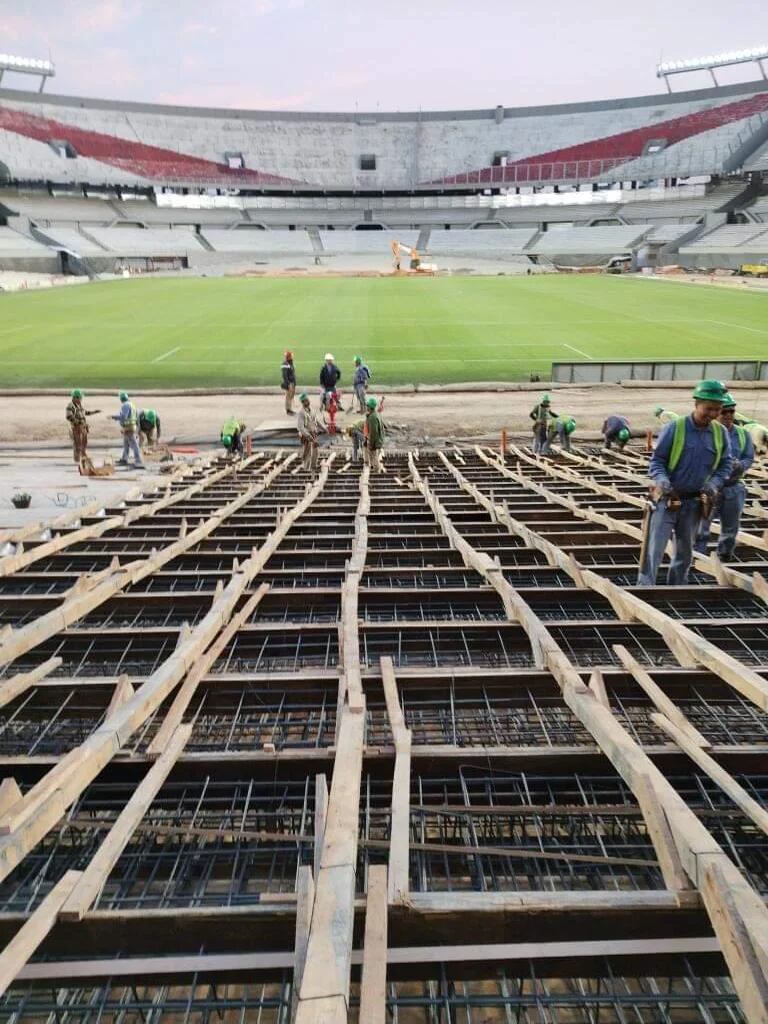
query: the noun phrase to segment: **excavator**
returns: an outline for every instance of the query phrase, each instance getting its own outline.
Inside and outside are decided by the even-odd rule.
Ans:
[[[392,240],[391,246],[393,257],[393,263],[395,271],[400,271],[403,254],[409,258],[409,268],[412,270],[418,270],[420,266],[421,261],[417,250],[406,245],[396,240]]]

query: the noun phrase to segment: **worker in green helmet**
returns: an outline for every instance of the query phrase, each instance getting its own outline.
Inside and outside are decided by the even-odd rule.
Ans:
[[[662,405],[657,405],[654,410],[654,415],[661,426],[665,426],[679,418],[679,414],[670,410],[665,409]]]
[[[71,392],[70,400],[66,408],[65,416],[69,426],[69,431],[73,446],[73,458],[75,463],[79,465],[82,458],[87,455],[87,447],[89,428],[87,421],[87,417],[97,414],[101,410],[86,410],[83,405],[83,393],[81,389],[75,388]]]
[[[117,464],[123,466],[127,466],[129,454],[133,454],[135,467],[143,470],[144,466],[138,443],[138,411],[136,406],[130,399],[127,391],[121,391],[118,396],[121,403],[119,413],[111,417],[119,423],[123,437],[123,445],[122,454]]]
[[[742,479],[753,464],[755,453],[754,444],[748,430],[735,422],[736,402],[731,394],[727,393],[724,398],[718,419],[728,433],[733,461],[730,477],[724,483],[718,505],[712,518],[720,518],[720,535],[716,553],[724,561],[730,560],[734,553],[746,496],[746,488]],[[702,518],[694,550],[707,554],[711,520],[707,518]]]
[[[139,411],[138,419],[139,435],[140,443],[149,446],[153,445],[160,440],[161,430],[160,418],[157,412],[152,409],[143,409]]]
[[[361,414],[365,414],[366,404],[366,393],[371,374],[369,367],[363,361],[361,355],[355,355],[354,360],[355,369],[353,380],[353,390],[358,403],[358,410]]]
[[[370,396],[366,401],[365,439],[364,463],[369,466],[374,473],[382,473],[381,454],[384,442],[384,427],[378,409],[378,403],[376,398]]]
[[[651,483],[652,513],[648,516],[637,583],[642,586],[653,586],[668,542],[673,537],[674,553],[666,581],[671,585],[686,585],[692,563],[695,540],[703,518],[710,519],[716,500],[734,469],[728,432],[718,419],[728,390],[719,380],[702,380],[693,392],[694,408],[692,414],[669,423],[661,433],[650,461],[649,472]]]
[[[220,432],[220,440],[229,455],[242,456],[243,452],[243,437],[246,427],[246,423],[236,416],[230,416],[223,425]]]
[[[550,394],[544,393],[539,403],[534,406],[529,415],[533,422],[533,450],[535,454],[544,453],[547,448],[548,430],[550,422],[553,418],[557,418],[557,414],[551,409]]]
[[[749,434],[752,440],[756,454],[765,451],[768,447],[768,427],[761,424],[754,419],[738,412],[735,413],[735,423],[745,428]]]
[[[325,432],[325,428],[319,419],[312,411],[309,395],[304,391],[300,396],[300,407],[297,417],[297,429],[300,442],[302,446],[302,460],[303,468],[313,476],[317,474],[319,462],[319,443],[318,438],[319,434]]]
[[[563,450],[570,451],[570,437],[574,431],[577,423],[573,417],[566,415],[561,415],[550,419],[547,428],[547,439],[545,445],[541,450],[541,454],[548,454],[551,450],[553,443],[557,440]]]
[[[610,449],[614,442],[622,451],[631,436],[629,423],[626,417],[614,414],[607,417],[603,423],[601,431],[603,435],[606,449]]]

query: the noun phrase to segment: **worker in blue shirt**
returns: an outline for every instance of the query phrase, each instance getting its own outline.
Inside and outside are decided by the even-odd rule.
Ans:
[[[728,392],[722,404],[719,420],[728,432],[733,460],[730,477],[725,481],[715,515],[720,519],[720,536],[716,552],[722,560],[731,560],[734,552],[746,496],[746,490],[742,478],[753,464],[755,453],[753,441],[747,429],[735,422],[736,401]],[[711,520],[703,519],[700,526],[695,548],[700,553],[707,554]]]
[[[610,449],[613,443],[617,444],[619,449],[623,450],[625,446],[631,437],[631,432],[628,420],[624,417],[616,414],[607,417],[602,425],[601,432],[604,438],[604,442],[606,449]]]
[[[671,585],[686,585],[693,558],[694,544],[702,518],[708,518],[719,493],[732,473],[732,459],[728,433],[718,419],[727,390],[722,381],[704,380],[699,383],[693,393],[695,404],[693,413],[668,424],[661,433],[649,465],[654,507],[648,522],[648,532],[638,578],[638,585],[653,586],[668,542],[674,536],[674,555],[669,568],[667,582]]]

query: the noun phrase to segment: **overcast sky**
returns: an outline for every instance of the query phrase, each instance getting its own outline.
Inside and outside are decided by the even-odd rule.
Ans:
[[[653,93],[664,86],[654,78],[657,60],[683,58],[768,44],[768,7],[765,0],[719,0],[619,2],[602,0],[400,0],[345,2],[341,0],[59,0],[0,0],[0,50],[27,57],[54,57],[58,74],[47,90],[64,94],[199,105],[314,110],[402,110],[529,105]],[[758,78],[757,67],[749,65],[722,73],[723,82]],[[701,87],[712,83],[704,74],[674,79],[676,89]],[[22,87],[22,77],[6,75],[2,85]]]

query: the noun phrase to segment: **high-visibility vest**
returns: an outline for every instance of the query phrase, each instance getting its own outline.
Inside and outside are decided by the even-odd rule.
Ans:
[[[681,458],[685,443],[686,425],[687,417],[680,417],[674,422],[673,437],[668,466],[670,473],[674,471]],[[719,422],[713,420],[710,424],[715,451],[715,457],[710,471],[710,475],[715,472],[722,459],[726,444],[725,429]]]
[[[747,432],[745,428],[735,424],[735,428],[739,443],[739,455],[743,455],[747,445]]]
[[[134,403],[129,402],[129,417],[123,423],[123,430],[127,431],[131,431],[136,429],[138,417],[137,409]]]

